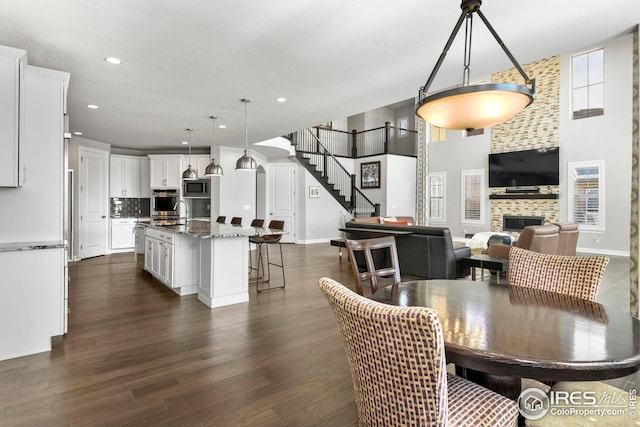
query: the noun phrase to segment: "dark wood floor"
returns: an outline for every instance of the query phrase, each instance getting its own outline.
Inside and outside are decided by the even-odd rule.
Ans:
[[[338,260],[337,249],[326,244],[284,246],[288,288],[258,294],[251,292],[250,302],[211,310],[197,300],[195,296],[179,297],[145,273],[136,265],[131,254],[120,254],[94,258],[71,264],[69,334],[54,341],[54,351],[0,362],[0,426],[7,426],[331,426],[357,425],[357,417],[348,362],[329,307],[317,287],[318,277],[329,276],[353,288],[349,263]],[[624,286],[615,284],[625,267],[625,257],[607,269],[610,279],[603,286],[604,302],[622,304]],[[634,376],[617,381],[625,388],[636,385]],[[279,280],[275,270],[273,281]]]

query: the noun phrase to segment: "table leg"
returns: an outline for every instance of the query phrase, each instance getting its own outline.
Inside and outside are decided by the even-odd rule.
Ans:
[[[470,369],[466,369],[466,377],[467,379],[483,386],[513,400],[517,400],[521,391],[521,378],[517,377],[490,374]]]
[[[474,282],[476,279],[476,267],[471,267],[472,279]]]

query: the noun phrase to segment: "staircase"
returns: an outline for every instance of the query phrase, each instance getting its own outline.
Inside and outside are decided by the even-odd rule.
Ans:
[[[356,176],[349,173],[329,150],[325,147],[317,136],[309,128],[289,135],[290,140],[295,149],[297,159],[333,197],[342,206],[355,217],[380,216],[380,204],[371,202],[356,186]]]

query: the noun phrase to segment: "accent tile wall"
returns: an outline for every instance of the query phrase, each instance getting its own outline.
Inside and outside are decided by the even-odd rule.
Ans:
[[[523,66],[527,75],[536,81],[535,101],[510,121],[491,127],[491,152],[493,153],[559,146],[560,100],[560,56],[553,57],[534,62]],[[502,231],[502,215],[544,216],[547,223],[559,221],[559,204],[557,199],[536,200],[532,199],[490,200],[491,206],[491,231]],[[523,78],[516,69],[512,68],[492,75],[492,82],[507,82],[519,84],[523,84]],[[541,188],[541,193],[559,193],[559,186],[545,186]],[[505,188],[492,188],[491,194],[505,193]]]

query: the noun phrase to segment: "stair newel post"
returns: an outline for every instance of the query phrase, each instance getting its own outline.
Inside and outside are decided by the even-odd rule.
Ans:
[[[380,216],[380,203],[375,203],[374,206],[374,215],[372,216]]]
[[[352,145],[351,152],[352,158],[357,158],[358,155],[357,150],[357,132],[356,130],[352,130]]]
[[[389,153],[389,149],[390,131],[390,122],[386,121],[388,122],[385,122],[385,126],[384,145],[384,153],[387,154]]]
[[[356,190],[356,177],[355,173],[350,175],[351,179],[351,183],[350,204],[351,208],[353,211],[356,207],[356,196],[355,198]]]
[[[316,137],[315,143],[316,147],[315,151],[318,153],[320,152],[320,148],[319,144],[320,138],[320,129],[317,127],[315,127]]]

